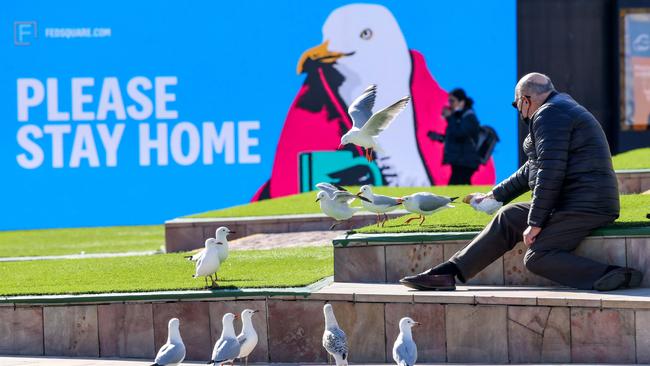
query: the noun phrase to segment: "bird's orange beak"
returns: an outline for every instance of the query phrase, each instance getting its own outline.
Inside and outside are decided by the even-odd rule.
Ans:
[[[309,59],[313,61],[317,61],[323,63],[334,63],[338,59],[349,54],[338,52],[333,52],[328,49],[328,45],[329,41],[326,40],[319,45],[311,48],[303,52],[303,53],[299,59],[296,70],[298,75],[304,72],[304,66],[305,62]]]
[[[235,320],[240,319],[240,315],[239,314],[235,314],[234,317]]]
[[[401,198],[397,198],[397,202],[398,204],[402,204],[404,200]]]

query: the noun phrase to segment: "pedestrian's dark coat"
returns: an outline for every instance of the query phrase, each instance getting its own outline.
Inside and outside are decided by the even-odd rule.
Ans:
[[[446,118],[448,124],[446,130],[444,144],[444,154],[443,163],[445,164],[461,166],[471,168],[477,168],[480,163],[480,158],[476,150],[476,146],[480,129],[480,124],[473,109],[469,108],[464,110],[454,112]]]

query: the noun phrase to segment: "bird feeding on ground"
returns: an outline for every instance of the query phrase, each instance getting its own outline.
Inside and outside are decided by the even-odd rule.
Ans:
[[[322,340],[323,346],[328,353],[328,360],[333,357],[337,366],[348,365],[348,348],[346,335],[343,330],[339,326],[334,314],[333,309],[331,304],[325,304],[323,309],[325,320],[325,328]]]
[[[392,122],[397,116],[408,104],[410,97],[406,96],[389,106],[373,114],[372,111],[376,97],[377,89],[376,85],[371,85],[358,97],[354,100],[348,109],[348,113],[353,121],[353,125],[351,129],[341,137],[340,148],[349,143],[365,148],[365,156],[368,161],[373,161],[372,155],[373,149],[380,153],[383,152],[376,139],[382,131],[389,127]]]
[[[370,185],[365,185],[360,188],[358,195],[369,200],[371,202],[361,201],[363,207],[369,211],[377,214],[377,225],[383,226],[388,219],[387,213],[396,209],[402,202],[402,198],[391,197],[383,195],[374,194]],[[384,220],[381,219],[381,214],[384,214]]]
[[[407,219],[406,224],[408,224],[415,219],[421,219],[420,226],[425,222],[425,217],[445,208],[452,208],[456,206],[449,204],[459,197],[449,197],[436,195],[428,192],[421,192],[402,197],[403,204],[406,210],[412,213],[418,214],[419,216]]]
[[[216,278],[216,273],[220,267],[219,252],[218,247],[223,244],[219,242],[214,238],[210,238],[205,240],[205,248],[202,255],[196,260],[194,279],[201,276],[205,277],[206,285],[208,276],[212,282],[210,287],[217,287]],[[215,274],[215,279],[211,276]]]
[[[412,327],[421,325],[419,323],[414,321],[409,317],[405,317],[400,320],[399,325],[400,332],[393,346],[393,358],[398,366],[414,366],[417,360],[417,347],[412,337]]]
[[[350,204],[353,200],[358,198],[364,201],[369,201],[364,197],[353,194],[345,190],[328,183],[320,183],[315,186],[320,189],[317,195],[316,202],[319,202],[322,212],[328,216],[338,221],[347,220],[351,218],[355,212],[362,210],[356,207],[350,207]],[[330,228],[331,231],[339,222],[335,222]]]
[[[252,322],[252,316],[259,311],[256,310],[246,309],[241,313],[242,328],[241,333],[237,336],[237,340],[240,346],[240,351],[238,357],[240,359],[244,358],[246,361],[246,365],[248,365],[248,358],[255,348],[258,342],[258,336]]]
[[[150,366],[164,366],[179,365],[185,359],[186,350],[179,331],[179,321],[176,317],[169,320],[168,327],[168,336],[167,341],[160,349],[157,354],[154,362],[156,362]]]
[[[234,360],[240,355],[240,345],[235,334],[233,321],[240,317],[232,313],[225,313],[222,319],[222,332],[213,349],[211,360],[208,364],[221,365],[227,363],[234,363]]]

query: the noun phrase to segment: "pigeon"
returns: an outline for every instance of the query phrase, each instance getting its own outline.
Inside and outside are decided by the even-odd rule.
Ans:
[[[463,202],[468,204],[477,211],[483,212],[487,214],[491,215],[503,206],[503,203],[498,201],[493,198],[486,198],[484,194],[478,194],[474,193],[476,194],[471,194],[463,198]],[[476,202],[478,197],[484,197],[480,202]]]
[[[350,207],[349,205],[353,200],[358,198],[363,201],[369,201],[368,199],[351,193],[344,189],[340,189],[332,184],[326,183],[320,183],[315,186],[320,189],[317,195],[316,202],[320,202],[320,207],[323,213],[332,218],[338,221],[347,220],[352,217],[354,213],[360,211],[360,208]],[[338,223],[336,222],[330,227],[331,231]]]
[[[258,336],[256,331],[253,326],[252,319],[253,314],[257,313],[257,310],[245,309],[241,314],[242,325],[242,329],[241,333],[237,336],[237,340],[240,345],[240,350],[238,358],[246,358],[246,365],[248,365],[248,357],[252,352],[255,348],[258,342]]]
[[[413,321],[410,317],[405,317],[400,320],[399,325],[400,332],[393,346],[393,358],[398,366],[411,366],[415,365],[417,358],[417,347],[412,337],[412,327],[420,325],[420,323]]]
[[[201,276],[205,277],[206,285],[208,276],[212,282],[211,287],[217,287],[216,279],[212,279],[212,275],[216,273],[220,268],[220,264],[218,247],[223,244],[219,242],[214,238],[208,238],[205,243],[205,248],[202,255],[197,259],[195,266],[196,271],[193,277],[196,278]]]
[[[411,218],[406,221],[408,225],[412,220],[421,219],[420,226],[424,223],[426,215],[430,215],[437,211],[447,208],[453,208],[454,206],[449,204],[459,197],[449,197],[441,196],[426,192],[419,192],[408,196],[402,197],[403,204],[407,211],[418,214],[418,217]]]
[[[394,210],[402,203],[402,199],[383,195],[374,194],[370,185],[365,185],[360,188],[359,196],[367,198],[371,202],[362,201],[362,206],[369,211],[377,214],[377,226],[381,225],[383,227],[388,218],[386,213]],[[384,214],[384,220],[381,219],[381,214]]]
[[[333,357],[337,366],[348,365],[348,348],[346,336],[344,332],[339,326],[333,312],[332,305],[330,304],[325,304],[323,309],[325,318],[325,329],[322,340],[323,346],[328,353],[328,358]]]
[[[410,99],[409,95],[404,97],[393,104],[373,114],[372,109],[374,105],[377,90],[376,85],[370,85],[361,95],[354,100],[348,109],[348,113],[353,121],[353,125],[351,129],[341,137],[339,149],[347,144],[351,143],[365,148],[365,156],[368,161],[373,161],[372,152],[374,149],[381,153],[383,152],[376,139],[382,131],[386,129],[400,112],[405,109]]]
[[[176,317],[169,320],[168,327],[168,337],[167,341],[160,349],[157,354],[153,364],[150,366],[158,366],[177,365],[181,364],[184,359],[186,354],[186,350],[179,331],[179,321]]]
[[[225,363],[233,363],[240,353],[240,345],[235,334],[233,321],[240,317],[232,313],[225,313],[222,319],[222,332],[214,347],[211,360],[208,364],[221,365]]]

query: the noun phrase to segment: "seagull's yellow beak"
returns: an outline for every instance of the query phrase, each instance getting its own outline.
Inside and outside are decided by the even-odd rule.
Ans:
[[[299,60],[297,66],[297,74],[301,74],[304,70],[304,64],[308,59],[314,61],[325,63],[334,63],[338,59],[344,56],[349,55],[339,52],[333,52],[328,49],[329,40],[328,42],[327,40],[319,45],[304,51]]]

